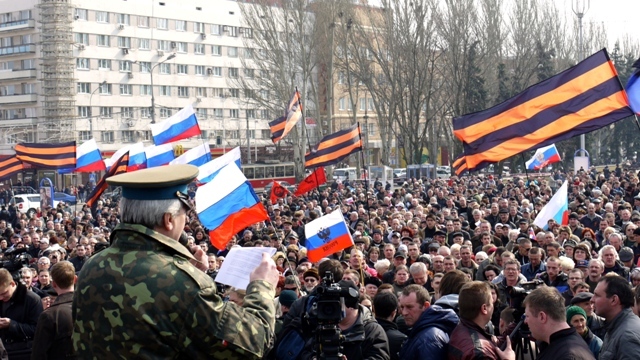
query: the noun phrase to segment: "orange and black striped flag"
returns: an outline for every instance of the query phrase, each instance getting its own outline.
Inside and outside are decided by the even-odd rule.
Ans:
[[[362,151],[363,147],[359,122],[347,129],[342,130],[324,137],[310,152],[305,155],[305,167],[310,168],[314,167],[331,165],[339,162],[343,159],[351,154]]]
[[[282,116],[270,122],[269,123],[271,134],[271,138],[274,144],[281,140],[283,136],[285,125],[287,120],[286,116]]]
[[[64,143],[41,144],[35,143],[20,143],[16,145],[14,149],[18,160],[32,165],[38,168],[59,169],[72,168],[76,168],[76,141]]]
[[[98,183],[92,192],[88,197],[86,204],[92,208],[96,205],[101,196],[108,187],[106,180],[109,177],[127,172],[127,170],[129,159],[129,152],[125,152],[115,163],[113,163],[109,170]]]
[[[474,171],[528,150],[532,150],[599,129],[632,115],[627,98],[607,51],[603,49],[574,66],[550,78],[530,87],[514,97],[489,109],[459,117],[453,120],[454,134],[463,142],[464,152],[453,164],[457,174],[467,171]]]
[[[11,157],[6,159],[0,162],[0,180],[7,178],[21,171],[24,167],[22,161],[18,160],[16,156]]]
[[[275,144],[288,134],[302,117],[302,107],[301,96],[297,88],[294,93],[285,112],[285,116],[277,118],[277,119],[269,123],[271,131],[271,139]]]

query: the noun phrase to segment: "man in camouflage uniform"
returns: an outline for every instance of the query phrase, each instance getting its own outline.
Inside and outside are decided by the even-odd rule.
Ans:
[[[149,359],[153,358],[190,359],[248,359],[261,357],[271,344],[273,338],[275,317],[274,298],[278,275],[274,262],[265,254],[261,264],[252,272],[243,306],[222,302],[212,278],[205,273],[207,264],[206,254],[195,245],[192,254],[180,240],[191,205],[186,195],[187,185],[197,177],[198,169],[190,165],[172,165],[113,176],[106,181],[112,186],[122,186],[122,223],[115,228],[111,236],[112,246],[96,255],[85,264],[80,274],[73,303],[74,328],[73,343],[81,359]]]

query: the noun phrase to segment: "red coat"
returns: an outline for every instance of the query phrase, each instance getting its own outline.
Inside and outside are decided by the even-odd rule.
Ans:
[[[456,327],[451,335],[447,352],[448,358],[450,360],[490,359],[501,360],[496,350],[498,345],[496,337],[489,334],[483,329],[473,322],[461,318],[459,323]]]

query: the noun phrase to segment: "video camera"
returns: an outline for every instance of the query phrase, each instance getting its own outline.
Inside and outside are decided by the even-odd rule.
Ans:
[[[509,306],[513,308],[519,313],[521,310],[520,316],[524,311],[523,302],[527,295],[528,295],[534,290],[545,284],[541,279],[534,279],[533,281],[520,283],[520,286],[508,286],[507,291],[510,301]]]
[[[342,287],[339,283],[334,283],[333,274],[327,271],[322,281],[315,290],[317,299],[311,310],[309,315],[317,322],[314,348],[317,359],[337,360],[342,358],[340,353],[343,337],[338,325],[345,316],[345,300],[348,304],[357,303],[359,296],[358,291],[350,287]]]
[[[15,248],[6,251],[3,255],[5,256],[1,262],[0,260],[0,267],[5,269],[12,273],[17,271],[24,267],[28,267],[32,256],[26,253],[28,248],[24,248],[16,249]]]
[[[535,353],[530,343],[531,339],[531,333],[529,328],[525,321],[525,308],[523,305],[525,298],[534,290],[544,285],[543,281],[539,279],[535,279],[529,282],[520,283],[519,286],[508,286],[507,291],[509,299],[509,306],[515,310],[513,314],[515,321],[519,320],[509,337],[511,341],[516,341],[515,351],[517,359],[525,359],[528,353],[531,359],[535,358]],[[502,348],[503,351],[506,345],[506,341]]]

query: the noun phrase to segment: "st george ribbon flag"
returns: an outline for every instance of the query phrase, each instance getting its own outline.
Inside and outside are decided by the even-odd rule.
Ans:
[[[205,143],[191,149],[180,156],[171,161],[169,165],[180,164],[190,164],[198,167],[203,165],[210,161],[211,161],[211,154],[210,147],[209,143]]]
[[[299,91],[296,89],[288,105],[285,116],[279,118],[269,123],[271,131],[271,138],[274,143],[276,143],[286,136],[302,117],[302,110],[301,97]]]
[[[240,147],[237,147],[223,155],[203,165],[199,166],[199,174],[197,178],[198,183],[203,184],[210,182],[214,178],[215,178],[221,169],[225,166],[231,163],[235,163],[239,169],[241,166],[241,152]]]
[[[17,155],[17,159],[24,163],[27,163],[35,167],[45,169],[61,169],[70,168],[72,169],[76,167],[76,141],[62,143],[20,143],[15,145],[14,149]]]
[[[574,66],[550,78],[530,87],[521,93],[489,109],[455,118],[453,124],[455,136],[463,142],[464,152],[453,164],[458,175],[465,171],[474,171],[523,152],[545,146],[602,128],[627,117],[633,115],[625,92],[620,83],[614,66],[610,60],[608,53],[603,49]]]
[[[566,180],[563,184],[553,196],[550,200],[541,210],[534,220],[533,224],[545,230],[548,230],[548,221],[552,219],[557,223],[563,225],[568,225],[568,184]]]
[[[4,160],[0,161],[0,180],[10,177],[20,172],[24,169],[24,166],[20,160],[19,161],[15,155]]]
[[[192,106],[190,105],[181,110],[177,113],[166,120],[155,124],[150,125],[154,143],[156,145],[160,145],[177,141],[199,135],[202,133],[198,123],[195,112]]]
[[[307,256],[311,262],[317,262],[323,258],[353,246],[353,241],[341,210],[338,209],[330,213],[317,219],[312,221],[305,225],[306,246],[308,250]]]
[[[218,175],[213,180],[197,189],[195,198],[196,202],[196,211],[203,226],[210,230],[209,234],[211,244],[219,250],[223,249],[235,234],[247,227],[261,221],[269,220],[267,212],[244,175],[235,162],[231,162],[220,170]]]
[[[129,155],[126,151],[121,157],[114,162],[108,171],[98,183],[94,189],[91,193],[87,198],[88,199],[86,203],[89,207],[93,208],[97,203],[101,196],[108,187],[106,180],[108,177],[128,172]]]
[[[312,190],[317,187],[327,182],[324,167],[318,167],[299,184],[294,194],[296,196],[301,196]]]
[[[308,153],[305,156],[305,168],[312,168],[320,166],[328,166],[339,162],[351,154],[361,151],[363,148],[360,128],[358,122],[352,126],[348,128],[326,136]]]
[[[560,155],[554,143],[551,145],[536,150],[534,155],[531,159],[526,162],[526,166],[528,170],[539,170],[547,166],[561,161]]]

